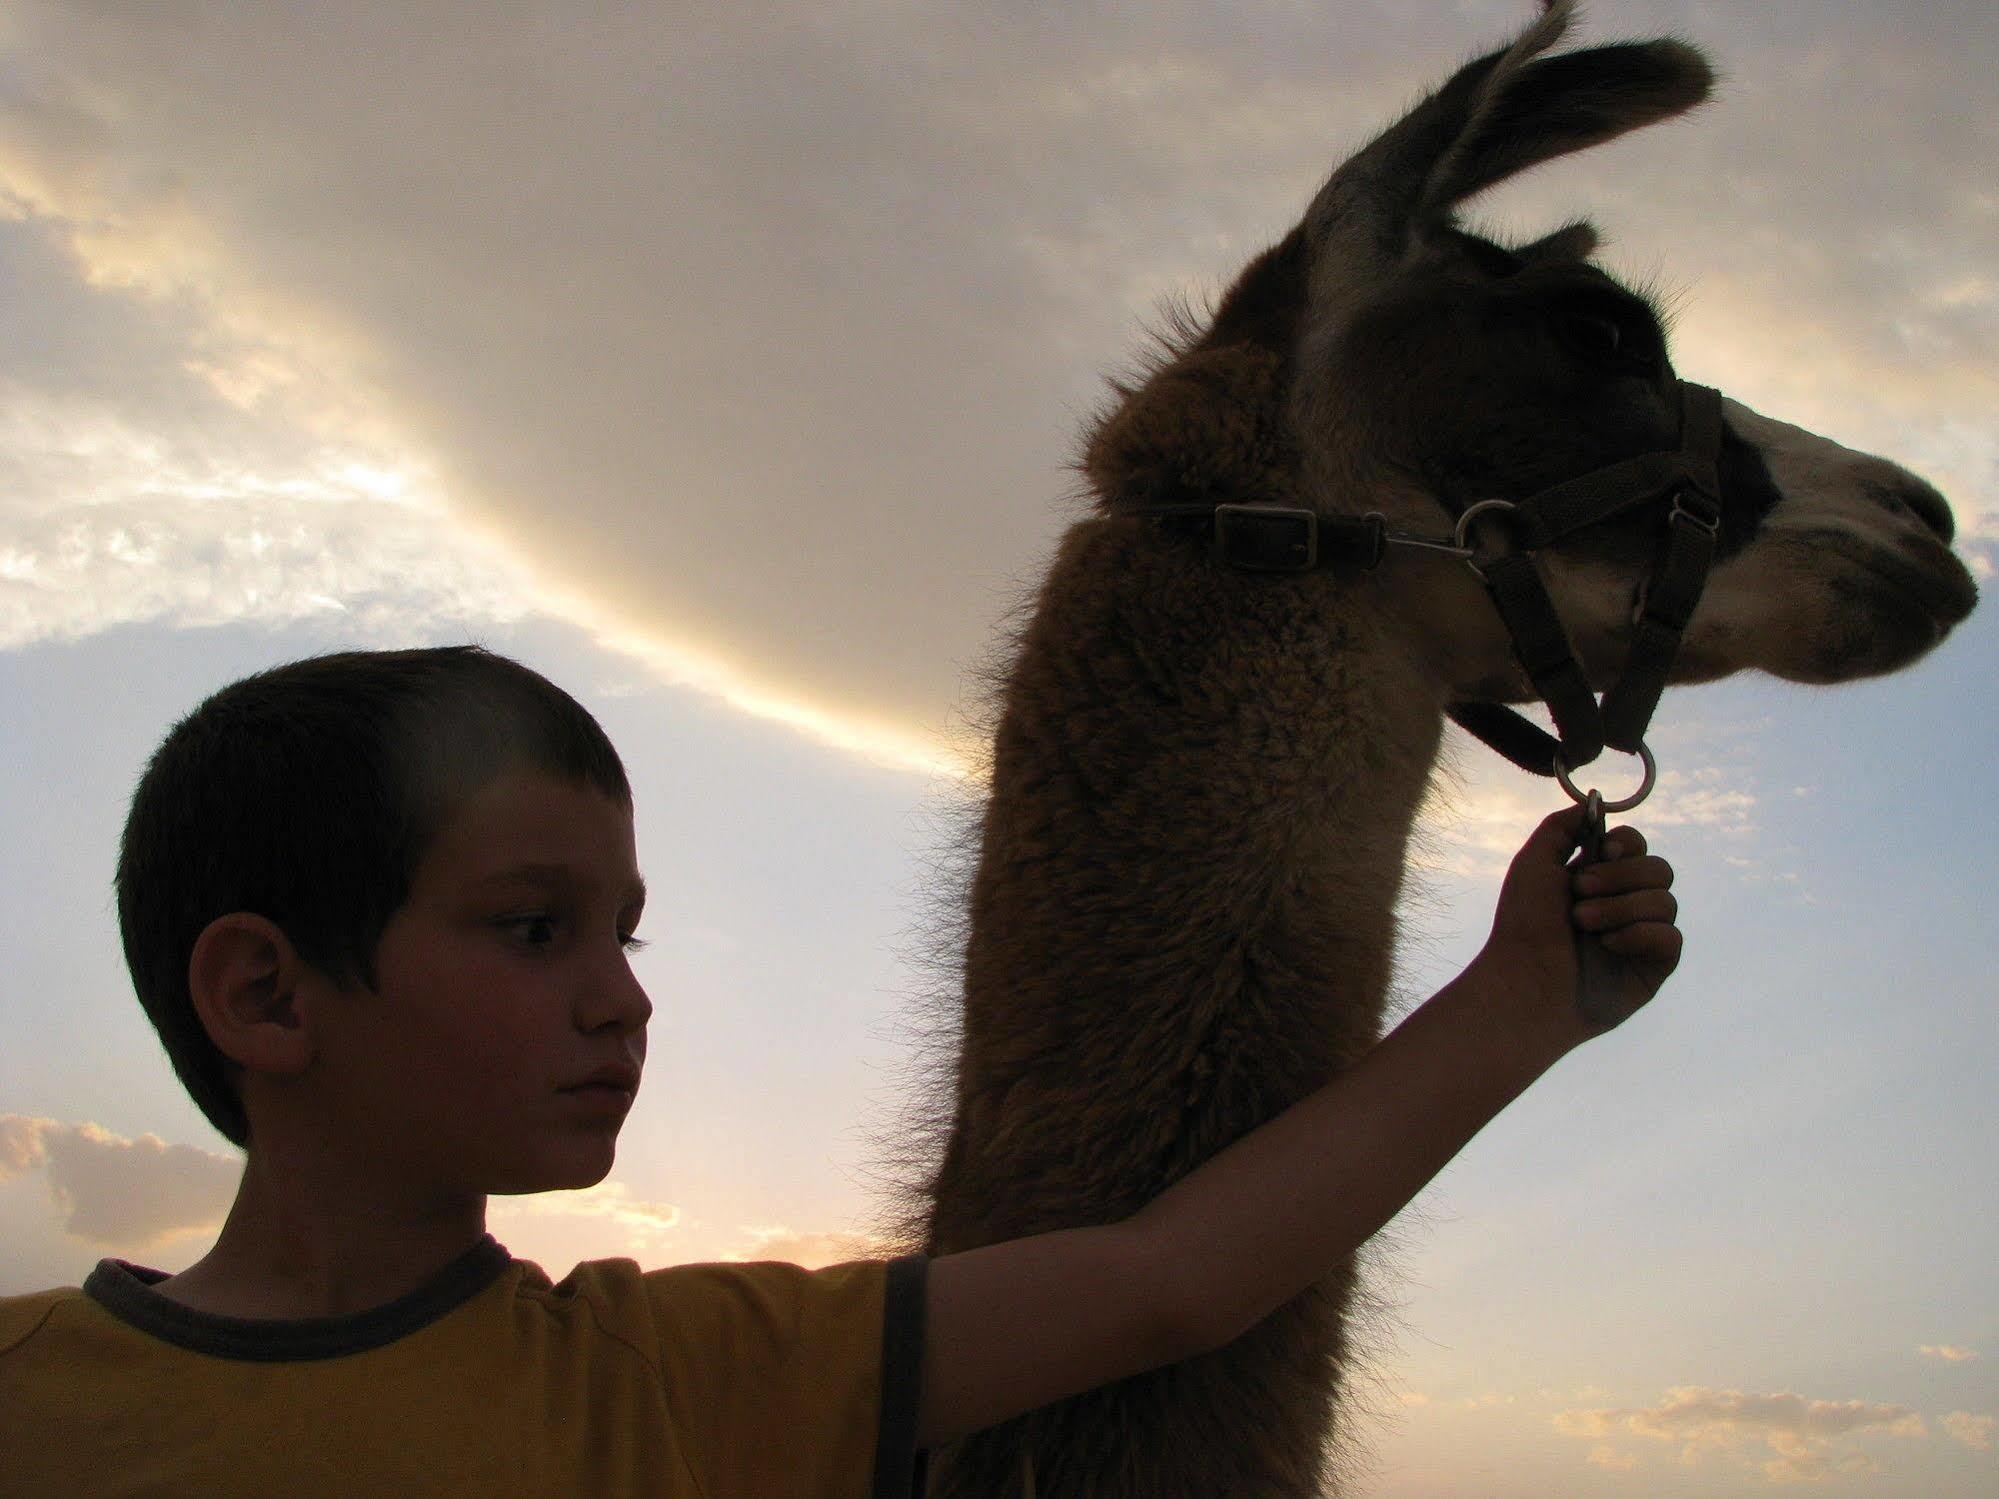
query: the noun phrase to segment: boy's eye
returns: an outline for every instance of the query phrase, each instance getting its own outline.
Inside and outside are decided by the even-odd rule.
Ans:
[[[495,924],[508,932],[524,945],[533,948],[542,948],[552,945],[556,939],[559,919],[550,913],[530,913],[502,919]],[[649,945],[647,941],[627,932],[619,932],[618,939],[621,947],[628,952],[634,953],[642,951]]]
[[[553,917],[545,913],[535,913],[508,918],[497,923],[531,948],[545,946],[553,942],[555,933],[555,922]]]

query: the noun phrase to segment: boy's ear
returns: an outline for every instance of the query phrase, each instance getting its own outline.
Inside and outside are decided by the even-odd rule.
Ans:
[[[249,1071],[286,1075],[301,1073],[312,1059],[313,1045],[297,989],[309,970],[281,928],[266,918],[246,911],[214,918],[196,939],[189,962],[189,986],[194,1007],[215,1046],[229,1059]]]

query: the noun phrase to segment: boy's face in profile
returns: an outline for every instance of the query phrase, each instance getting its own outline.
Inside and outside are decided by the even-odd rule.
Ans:
[[[509,771],[468,797],[431,843],[414,876],[408,901],[390,919],[376,951],[376,990],[347,993],[318,1009],[313,1034],[325,1097],[349,1130],[368,1171],[401,1180],[417,1194],[518,1193],[589,1186],[607,1175],[643,1059],[650,1002],[630,969],[628,948],[643,905],[631,813],[591,787],[532,771]]]

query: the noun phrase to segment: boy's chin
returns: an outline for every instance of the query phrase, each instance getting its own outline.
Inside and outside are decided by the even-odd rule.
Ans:
[[[606,1141],[602,1151],[588,1154],[576,1151],[570,1159],[539,1161],[509,1174],[504,1185],[489,1187],[489,1195],[500,1196],[527,1195],[546,1192],[583,1190],[598,1185],[609,1176],[615,1160],[615,1142]]]

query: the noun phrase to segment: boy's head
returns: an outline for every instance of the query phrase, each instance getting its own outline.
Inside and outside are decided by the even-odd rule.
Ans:
[[[620,759],[593,717],[561,689],[514,661],[468,646],[404,651],[340,653],[287,664],[224,687],[176,725],[153,756],[135,793],[123,837],[116,880],[121,936],[135,988],[181,1079],[204,1114],[234,1143],[247,1146],[249,1130],[236,1067],[212,1042],[190,989],[190,959],[209,925],[234,913],[252,913],[280,930],[300,961],[341,988],[377,989],[377,947],[441,832],[469,805],[497,815],[480,793],[532,777],[609,801],[621,810],[628,845],[631,794]]]

